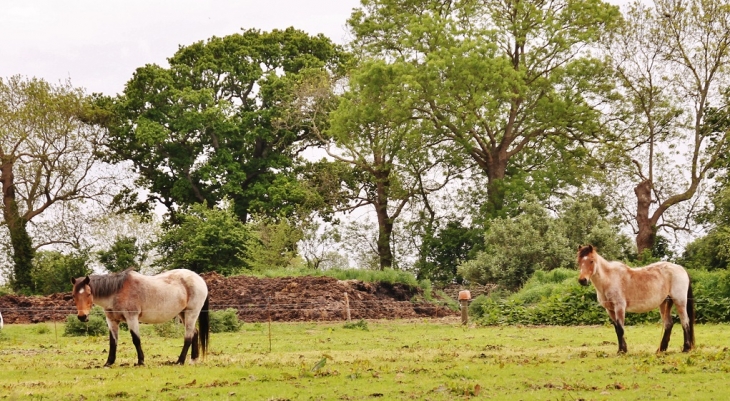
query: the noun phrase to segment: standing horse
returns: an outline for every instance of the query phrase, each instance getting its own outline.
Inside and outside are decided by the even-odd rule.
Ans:
[[[177,363],[184,364],[188,350],[192,344],[191,358],[194,363],[199,356],[198,339],[200,339],[203,355],[207,352],[209,333],[209,309],[208,289],[206,283],[198,274],[186,269],[171,270],[154,276],[145,276],[129,269],[121,273],[105,275],[92,275],[71,280],[73,287],[73,298],[77,308],[79,321],[87,321],[93,303],[101,306],[104,310],[110,333],[109,353],[105,368],[115,363],[119,323],[127,322],[137,353],[138,361],[136,365],[144,365],[144,358],[140,338],[139,323],[164,323],[179,315],[185,327],[184,345]],[[199,317],[199,330],[195,329],[195,324]]]
[[[690,278],[683,267],[669,262],[657,262],[641,268],[631,268],[620,262],[609,262],[599,255],[592,246],[579,247],[577,258],[580,270],[579,283],[587,287],[591,281],[596,289],[598,301],[607,311],[614,326],[618,339],[618,353],[627,353],[627,346],[624,337],[624,324],[625,312],[643,313],[659,307],[664,329],[664,333],[658,351],[663,353],[667,349],[673,325],[671,309],[674,304],[680,319],[684,333],[683,352],[687,352],[694,347],[694,323],[695,317],[694,302]]]

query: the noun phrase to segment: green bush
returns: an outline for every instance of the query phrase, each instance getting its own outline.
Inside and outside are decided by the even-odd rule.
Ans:
[[[368,325],[366,321],[362,319],[356,322],[349,322],[344,324],[342,328],[349,329],[357,329],[365,331],[369,331]]]
[[[577,283],[577,272],[566,269],[558,269],[550,272],[536,272],[519,292],[507,296],[477,297],[470,306],[470,314],[478,323],[486,325],[517,324],[558,325],[609,324],[608,314],[603,307],[598,304],[594,286],[582,287]],[[693,288],[697,323],[723,323],[730,322],[730,271],[708,271],[689,270]],[[660,322],[659,309],[646,313],[626,313],[626,325]],[[675,321],[679,320],[673,310]]]
[[[183,337],[185,330],[183,324],[179,323],[177,317],[167,322],[159,324],[153,325],[155,333],[160,337],[165,338],[176,338]]]
[[[244,324],[238,320],[237,309],[230,308],[222,311],[214,311],[210,312],[210,331],[214,333],[231,332],[238,332]]]
[[[64,336],[100,336],[108,334],[108,328],[102,308],[94,306],[91,311],[88,322],[81,322],[76,315],[68,315],[66,321],[64,332]]]

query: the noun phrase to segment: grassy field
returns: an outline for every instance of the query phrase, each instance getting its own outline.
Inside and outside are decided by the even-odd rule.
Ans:
[[[616,355],[615,335],[612,327],[461,327],[456,320],[414,320],[406,321],[372,321],[346,329],[342,323],[272,323],[270,343],[268,324],[246,324],[240,333],[212,334],[208,359],[196,365],[171,366],[166,363],[176,359],[182,345],[182,338],[162,338],[146,325],[142,340],[147,358],[145,367],[131,366],[137,358],[128,332],[122,332],[116,366],[101,368],[106,359],[107,337],[64,337],[62,324],[8,325],[0,333],[0,400],[11,399],[131,399],[193,400],[198,399],[291,400],[442,400],[465,399],[566,400],[730,399],[730,389],[726,386],[730,362],[728,343],[729,325],[703,325],[696,327],[698,349],[688,354],[680,354],[681,329],[677,324],[668,354],[655,355],[662,329],[657,325],[627,327],[628,355]]]

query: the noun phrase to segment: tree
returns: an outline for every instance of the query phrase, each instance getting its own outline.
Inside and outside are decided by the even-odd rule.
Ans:
[[[192,205],[190,212],[180,215],[181,224],[171,227],[162,235],[157,244],[160,254],[160,258],[155,264],[163,269],[185,268],[200,273],[215,271],[223,275],[232,275],[248,269],[245,260],[247,250],[246,246],[250,236],[248,229],[237,217],[231,209],[209,208],[204,204]]]
[[[605,217],[606,212],[589,200],[585,201],[565,201],[560,208],[560,213],[556,218],[532,196],[519,205],[522,213],[513,218],[497,218],[492,221],[484,236],[484,250],[477,253],[475,258],[460,265],[458,271],[465,279],[481,283],[498,283],[506,289],[512,291],[519,289],[538,269],[547,271],[562,267],[567,268],[575,266],[576,250],[579,244],[594,244],[608,260],[623,259],[630,254],[627,238],[621,234],[615,223]]]
[[[454,279],[461,283],[463,279],[458,272],[458,266],[465,262],[474,258],[478,251],[482,250],[484,244],[483,231],[472,227],[465,227],[458,221],[450,221],[438,231],[436,235],[423,237],[422,258],[416,263],[417,279],[428,279],[434,282],[449,283]]]
[[[590,56],[587,49],[616,24],[620,15],[618,9],[599,0],[562,0],[545,2],[537,0],[440,1],[424,0],[405,2],[393,0],[365,0],[349,21],[355,36],[353,51],[381,58],[399,66],[400,74],[398,80],[408,87],[411,98],[401,106],[409,107],[414,116],[431,123],[442,137],[450,141],[483,172],[487,179],[487,195],[485,211],[488,216],[504,215],[504,204],[517,204],[527,191],[545,198],[561,187],[580,184],[582,177],[591,174],[583,143],[597,140],[603,133],[600,121],[599,96],[612,86],[605,78],[605,63]]]
[[[412,110],[409,106],[408,84],[402,80],[401,64],[388,64],[378,59],[364,62],[351,72],[348,91],[341,98],[338,107],[330,114],[329,127],[324,133],[323,139],[329,140],[326,149],[328,155],[337,161],[351,166],[354,178],[344,183],[349,191],[350,209],[369,205],[373,207],[378,226],[377,249],[380,269],[395,267],[392,245],[394,224],[408,204],[418,198],[440,190],[448,183],[454,173],[450,165],[445,162],[449,155],[436,137],[428,134],[433,129],[428,121],[420,122],[413,118]]]
[[[35,294],[47,295],[69,291],[71,279],[87,276],[93,272],[89,266],[90,259],[87,252],[77,252],[66,254],[56,251],[40,251],[34,259],[31,273],[33,285],[32,292]]]
[[[79,210],[74,205],[85,201],[102,202],[110,193],[115,178],[109,172],[98,158],[99,143],[103,140],[104,131],[83,121],[89,110],[88,100],[83,91],[74,87],[68,82],[52,85],[42,80],[14,76],[8,79],[0,79],[0,185],[2,189],[3,223],[9,231],[13,254],[14,269],[11,284],[15,291],[30,290],[33,286],[31,272],[35,251],[41,246],[68,241],[60,236],[47,235],[43,242],[34,244],[29,227],[29,222],[41,220],[41,215],[57,214],[63,216],[64,211]],[[62,221],[57,221],[56,226],[63,227]]]
[[[102,250],[97,252],[99,262],[111,273],[120,272],[130,268],[138,267],[145,257],[144,252],[138,244],[136,238],[125,236],[118,236],[112,245],[108,250]]]
[[[655,0],[652,8],[636,1],[627,11],[625,24],[609,44],[608,50],[613,58],[614,69],[624,95],[621,101],[625,117],[619,120],[622,124],[617,129],[623,131],[626,142],[619,152],[629,169],[623,170],[631,178],[636,200],[636,207],[626,207],[627,220],[634,226],[638,253],[649,251],[656,245],[657,235],[660,229],[688,230],[697,194],[708,174],[728,149],[728,127],[719,125],[718,114],[727,111],[728,101],[719,94],[729,78],[726,67],[730,61],[730,3],[724,0],[693,0],[681,2],[670,0]]]
[[[265,33],[253,30],[183,46],[169,60],[169,68],[153,65],[139,67],[121,95],[114,99],[97,99],[101,110],[96,120],[109,128],[110,134],[105,144],[109,161],[130,160],[140,175],[138,184],[150,192],[149,199],[161,202],[173,216],[177,207],[204,203],[212,207],[225,198],[231,201],[236,215],[244,224],[252,211],[283,214],[291,213],[306,194],[292,173],[293,160],[313,139],[305,124],[284,127],[275,125],[298,73],[311,69],[337,70],[347,57],[343,51],[322,35],[312,37],[301,31],[291,28]]]

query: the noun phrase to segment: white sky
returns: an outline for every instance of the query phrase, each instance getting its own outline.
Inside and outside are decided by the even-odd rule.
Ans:
[[[111,95],[121,92],[136,68],[152,63],[166,65],[166,59],[174,54],[180,45],[186,45],[215,36],[224,36],[252,28],[268,31],[292,26],[312,34],[323,33],[337,43],[344,44],[347,40],[346,21],[354,8],[359,6],[359,0],[217,0],[213,1],[191,0],[3,0],[0,16],[0,77],[6,78],[15,74],[41,78],[52,83],[69,79],[74,86],[85,88],[88,93],[99,92]]]

